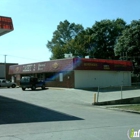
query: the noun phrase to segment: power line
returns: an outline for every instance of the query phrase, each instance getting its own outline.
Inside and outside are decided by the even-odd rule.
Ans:
[[[41,60],[40,60],[32,58],[24,57],[11,55],[7,54],[6,56],[18,58],[23,59],[33,60],[38,61],[43,61]],[[0,54],[0,55],[5,56],[5,54]]]

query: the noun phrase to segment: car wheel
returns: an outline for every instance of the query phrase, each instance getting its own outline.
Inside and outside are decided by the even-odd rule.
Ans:
[[[46,89],[45,88],[45,85],[42,85],[42,90]]]
[[[15,88],[17,86],[14,84],[13,83],[12,88]]]
[[[26,88],[23,88],[22,86],[22,90],[25,91]]]
[[[33,85],[31,89],[34,90],[37,88],[34,86]]]
[[[6,88],[11,88],[9,87],[8,87]]]

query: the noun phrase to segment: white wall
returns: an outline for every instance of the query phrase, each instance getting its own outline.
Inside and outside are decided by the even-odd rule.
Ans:
[[[81,88],[96,87],[100,86],[100,87],[117,86],[123,85],[126,86],[131,86],[131,72],[123,71],[125,72],[119,71],[120,72],[114,71],[101,71],[85,70],[76,70],[74,71],[75,77],[75,88]]]

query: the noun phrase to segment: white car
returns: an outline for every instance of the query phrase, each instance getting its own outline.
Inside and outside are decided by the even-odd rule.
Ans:
[[[11,88],[9,87],[15,88],[16,87],[16,83],[11,82],[6,80],[7,79],[0,79],[0,87],[4,87]]]

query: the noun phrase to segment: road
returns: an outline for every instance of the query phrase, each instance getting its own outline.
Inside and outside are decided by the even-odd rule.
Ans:
[[[127,133],[130,129],[139,130],[140,128],[140,118],[139,114],[136,114],[125,112],[116,111],[107,109],[103,107],[94,106],[92,105],[94,92],[88,91],[72,89],[50,88],[43,90],[38,89],[34,91],[29,90],[23,91],[19,88],[11,89],[0,89],[0,140],[62,140],[119,140],[128,140]]]

